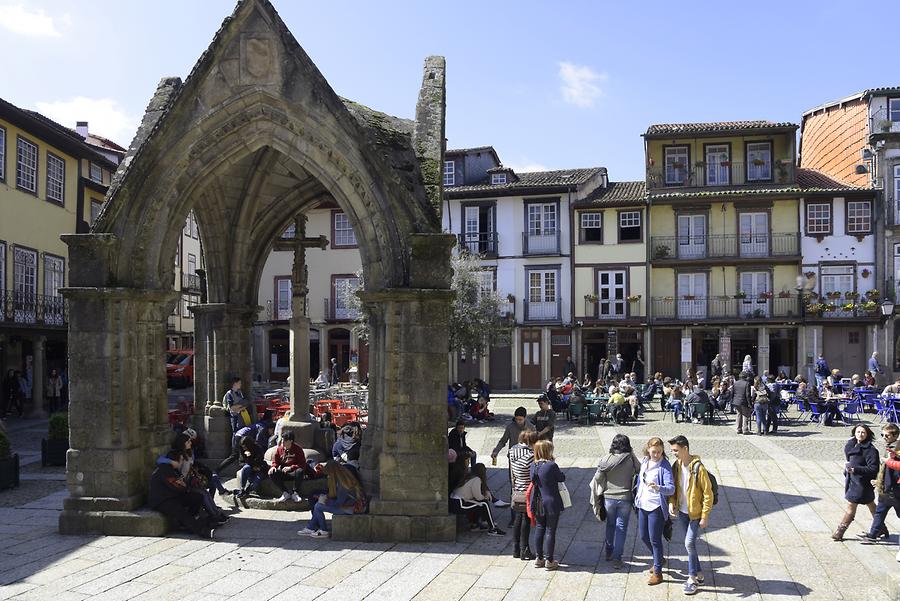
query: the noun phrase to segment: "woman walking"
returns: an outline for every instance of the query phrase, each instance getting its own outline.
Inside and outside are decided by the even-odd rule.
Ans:
[[[871,481],[877,477],[880,465],[878,449],[872,445],[874,434],[868,426],[860,424],[854,427],[851,432],[852,436],[845,445],[845,498],[848,503],[844,516],[836,531],[832,534],[832,540],[841,541],[846,530],[855,517],[858,505],[866,505],[874,517],[876,509],[874,487]]]
[[[632,507],[634,503],[633,492],[634,477],[640,472],[641,464],[634,454],[628,437],[618,433],[613,439],[608,455],[601,458],[592,482],[592,504],[603,499],[606,512],[605,560],[612,561],[614,569],[621,569],[623,565],[621,561]]]
[[[540,499],[543,511],[536,518],[537,524],[535,532],[535,550],[537,557],[534,565],[538,568],[545,568],[550,571],[559,569],[559,563],[554,558],[556,532],[560,516],[563,510],[563,504],[559,491],[559,484],[565,481],[565,475],[556,464],[553,454],[553,444],[548,440],[540,440],[534,444],[534,453],[535,461],[531,469],[531,477],[535,488],[539,489]]]
[[[768,417],[769,392],[767,388],[760,377],[756,376],[754,380],[752,395],[753,395],[754,409],[756,420],[756,435],[765,435],[769,428]]]
[[[534,452],[532,447],[538,440],[538,434],[531,430],[524,430],[519,435],[517,444],[510,448],[508,455],[510,469],[512,496],[512,508],[514,512],[513,532],[514,542],[513,557],[527,561],[535,558],[530,549],[531,522],[526,513],[526,491],[531,482],[531,468],[534,462]]]
[[[661,570],[663,558],[663,531],[667,518],[667,498],[673,495],[675,491],[671,465],[665,455],[662,439],[653,436],[644,446],[644,458],[641,463],[635,502],[638,510],[639,534],[645,545],[652,552],[653,564],[649,571],[648,585],[657,585],[663,581]]]

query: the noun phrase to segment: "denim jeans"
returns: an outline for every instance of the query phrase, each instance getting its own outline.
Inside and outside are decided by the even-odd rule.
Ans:
[[[239,479],[243,491],[250,492],[257,490],[262,480],[261,475],[253,470],[252,466],[248,465],[244,465],[239,472]]]
[[[614,560],[621,560],[625,543],[632,507],[633,506],[631,501],[606,498],[605,505],[607,511],[605,549],[606,555],[610,557]]]
[[[533,549],[538,559],[554,560],[555,542],[556,532],[560,516],[560,513],[553,514],[547,513],[537,518],[537,524],[535,530],[535,548]]]
[[[684,408],[684,404],[680,401],[671,401],[671,407],[676,421],[679,420],[682,415]]]
[[[680,512],[678,516],[678,520],[681,526],[685,531],[684,545],[686,550],[688,561],[688,575],[695,578],[700,571],[699,555],[697,549],[697,542],[700,536],[699,525],[700,519],[690,520],[688,514]]]
[[[768,404],[756,403],[754,405],[754,411],[756,418],[756,424],[757,432],[766,432],[768,428]]]
[[[343,515],[348,515],[353,513],[352,509],[344,508],[338,505],[336,501],[332,499],[327,499],[325,504],[317,502],[313,507],[311,519],[306,526],[309,529],[326,531],[327,527],[326,523],[325,512]]]
[[[653,568],[657,573],[661,573],[662,563],[664,554],[663,543],[663,528],[666,521],[666,514],[662,508],[658,508],[653,511],[649,512],[642,509],[638,509],[638,519],[639,535],[647,548],[652,552],[653,560]]]
[[[893,494],[881,495],[879,496],[869,535],[873,538],[877,537],[881,530],[885,525],[886,518],[891,508],[894,508],[896,514],[900,518],[900,493],[894,492]]]
[[[531,524],[530,519],[525,513],[515,512],[515,516],[513,530],[514,546],[521,550],[530,549],[530,544]]]

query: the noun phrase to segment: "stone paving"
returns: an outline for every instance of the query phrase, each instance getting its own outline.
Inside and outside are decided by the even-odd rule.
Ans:
[[[26,444],[30,482],[47,487],[40,499],[11,490],[0,493],[0,532],[5,543],[0,551],[0,600],[212,600],[424,600],[521,601],[544,599],[607,601],[682,598],[685,563],[677,532],[669,549],[664,585],[649,588],[645,583],[649,555],[641,542],[635,544],[636,520],[631,519],[624,571],[616,571],[602,559],[603,526],[590,511],[587,486],[597,461],[618,429],[561,424],[556,433],[557,458],[566,473],[575,506],[563,513],[556,549],[563,567],[557,573],[541,570],[511,557],[511,536],[492,538],[479,533],[461,532],[456,543],[414,545],[344,543],[300,538],[295,534],[310,514],[242,509],[210,542],[179,535],[163,538],[115,537],[67,537],[56,534],[56,521],[64,494],[59,471],[35,469],[32,441],[40,437],[42,425],[11,425],[14,446]],[[828,537],[842,514],[842,451],[848,429],[803,425],[787,426],[777,437],[735,436],[732,423],[712,426],[674,424],[657,412],[648,415],[647,423],[617,428],[639,446],[652,434],[665,438],[683,432],[720,482],[720,499],[700,546],[702,566],[707,578],[698,599],[887,599],[889,574],[898,574],[896,534],[890,544],[863,545],[851,539],[837,544]],[[469,443],[486,461],[507,417],[519,403],[532,409],[533,396],[496,399],[497,422],[469,427]],[[496,468],[489,468],[491,487],[507,499],[506,464],[502,456]],[[848,532],[852,538],[870,522],[864,507]],[[894,534],[900,529],[900,521],[892,513],[887,524]],[[509,510],[497,510],[495,514],[504,528]]]

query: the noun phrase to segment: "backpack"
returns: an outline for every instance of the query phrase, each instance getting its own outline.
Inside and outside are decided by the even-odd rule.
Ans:
[[[713,494],[713,507],[718,503],[718,483],[716,477],[707,468],[708,477],[709,477]],[[697,462],[693,469],[695,479],[699,476],[699,468],[702,464],[701,462]]]

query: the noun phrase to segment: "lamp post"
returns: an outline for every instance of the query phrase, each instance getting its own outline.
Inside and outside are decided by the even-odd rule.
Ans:
[[[888,320],[892,318],[894,313],[895,305],[893,301],[889,299],[885,299],[880,305],[882,326],[883,327]]]

